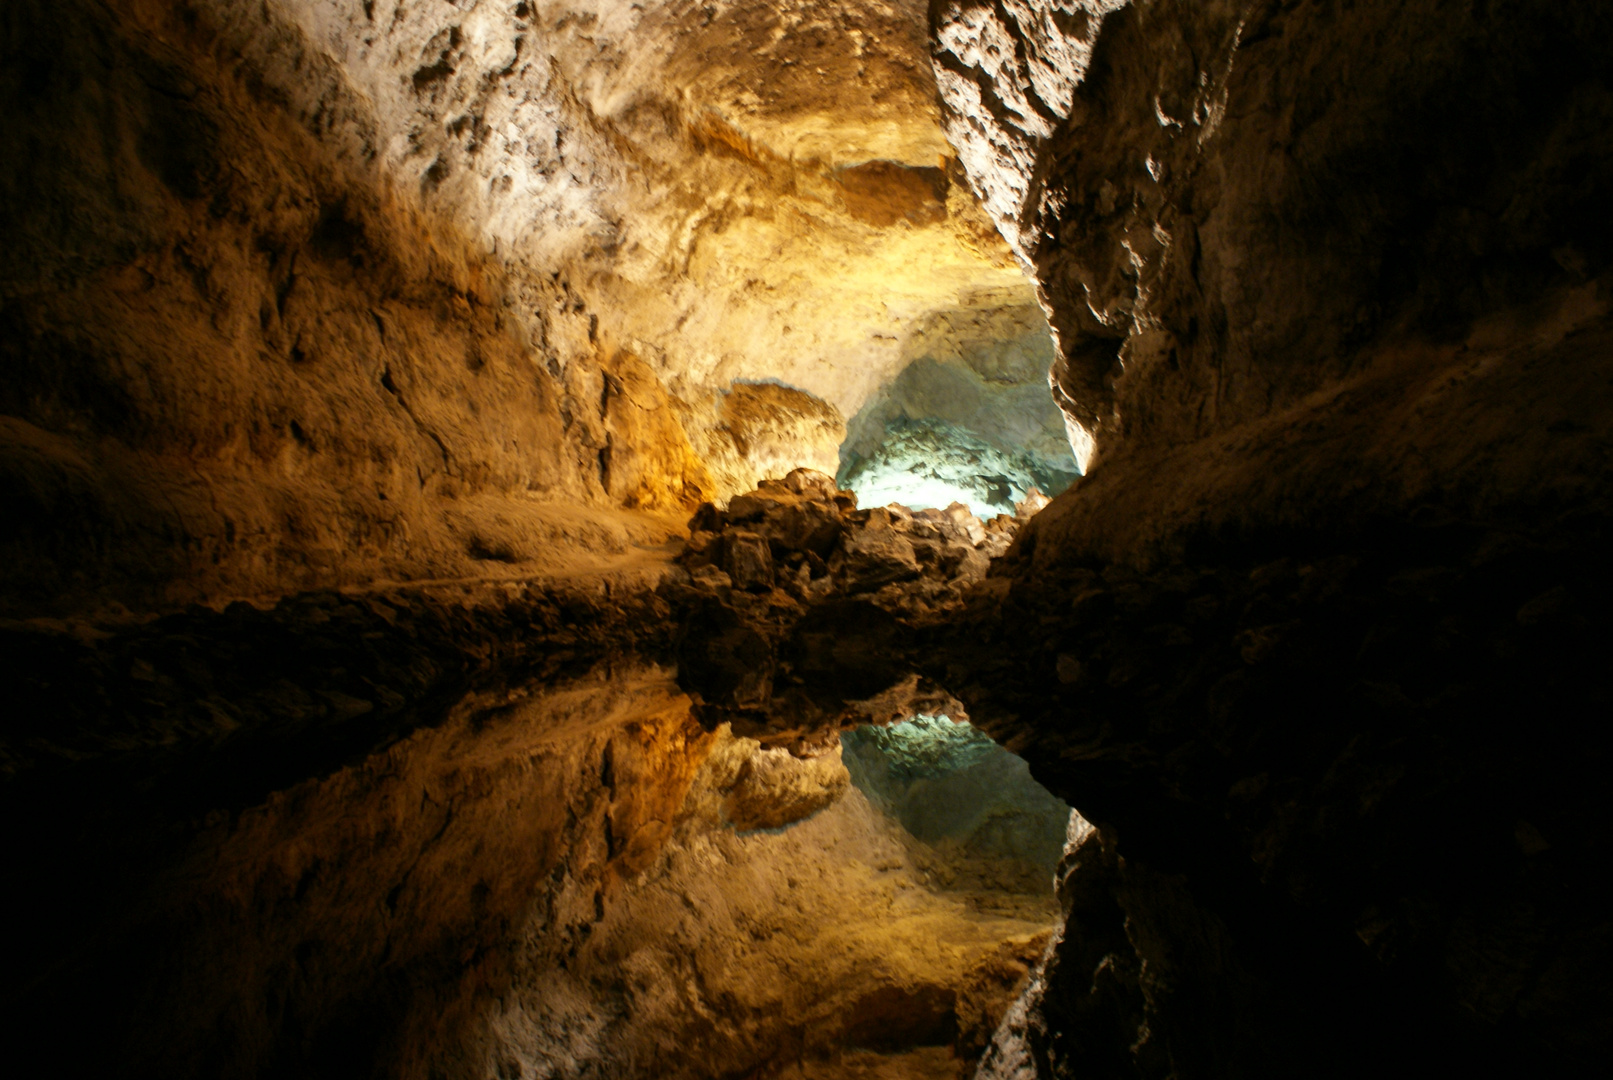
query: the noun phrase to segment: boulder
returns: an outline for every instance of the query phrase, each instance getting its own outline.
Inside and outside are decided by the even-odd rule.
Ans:
[[[791,471],[784,479],[785,486],[795,494],[832,501],[838,493],[834,478],[822,472],[806,468],[798,468]]]
[[[921,571],[912,543],[888,524],[874,524],[848,534],[837,557],[839,574],[845,581],[849,591],[873,591],[885,585],[918,577]]]
[[[726,795],[723,805],[724,817],[738,831],[782,827],[801,820],[833,804],[845,793],[851,779],[837,745],[831,753],[808,757],[799,756],[784,748],[760,748],[744,765],[734,786]]]
[[[776,552],[782,555],[787,552],[812,552],[823,558],[829,555],[842,532],[840,516],[832,504],[820,502],[805,502],[792,505],[777,506],[767,513],[762,528]]]
[[[770,546],[766,538],[756,532],[734,531],[727,534],[724,546],[724,565],[736,588],[752,591],[765,591],[773,589],[775,578]]]

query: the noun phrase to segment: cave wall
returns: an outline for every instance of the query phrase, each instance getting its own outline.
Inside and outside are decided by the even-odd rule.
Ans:
[[[16,4],[6,13],[6,107],[17,148],[4,167],[5,475],[9,609],[14,615],[150,607],[372,581],[563,573],[601,548],[617,553],[670,535],[664,519],[802,464],[831,470],[844,419],[904,365],[904,344],[930,311],[1024,305],[1029,288],[949,159],[925,61],[922,6],[813,3],[788,7],[527,3],[195,2],[112,6]]]
[[[422,201],[540,281],[558,269],[600,331],[643,353],[674,393],[689,401],[735,380],[776,378],[851,412],[891,365],[904,324],[944,298],[989,286],[1024,287],[986,220],[952,192],[925,53],[923,6],[912,2],[867,5],[825,0],[785,5],[573,2],[452,5],[298,0],[276,8],[372,104],[378,165],[403,186],[423,186]],[[258,38],[249,9],[223,2],[221,18]]]
[[[1002,1034],[985,1075],[1409,1075],[1438,1071],[1574,1073],[1608,1061],[1605,889],[1592,884],[1613,816],[1593,775],[1607,762],[1605,674],[1588,656],[1609,639],[1602,552],[1609,522],[1609,244],[1599,204],[1610,182],[1608,14],[1601,4],[988,3],[940,0],[930,10],[947,128],[975,190],[1034,274],[1057,341],[1054,390],[1084,445],[1088,474],[1019,532],[931,672],[1093,825],[1064,867],[1065,929],[1035,991]]]
[[[1030,302],[1015,306],[937,311],[923,319],[904,346],[906,365],[852,416],[839,451],[838,483],[872,506],[893,502],[918,507],[964,501],[982,516],[1012,512],[1033,486],[1048,496],[1062,492],[1077,475],[1065,421],[1048,392],[1047,374],[1053,358],[1053,343],[1041,311]]]
[[[30,885],[4,1010],[22,1045],[69,1045],[109,996],[126,1005],[63,1070],[256,1075],[443,1069],[503,1076],[568,1054],[567,1016],[593,1023],[575,1067],[699,1068],[676,1031],[702,1031],[739,1071],[818,1042],[722,951],[747,936],[770,972],[805,963],[831,975],[823,1039],[856,1030],[849,1016],[986,1022],[905,969],[865,1003],[825,935],[799,954],[780,921],[679,921],[676,951],[658,950],[655,915],[740,893],[814,920],[843,888],[894,898],[896,878],[826,875],[807,900],[774,871],[851,812],[817,780],[766,787],[776,763],[813,758],[834,726],[946,710],[1000,739],[1085,817],[1060,870],[1066,925],[990,1061],[1045,1077],[1606,1071],[1607,923],[1606,688],[1609,380],[1606,11],[1591,2],[932,3],[935,107],[919,4],[21,3],[0,11],[10,152],[0,170],[4,670],[18,700],[0,739],[7,860]],[[1052,386],[1087,475],[1029,523],[856,509],[825,477],[802,474],[700,513],[687,546],[664,545],[701,497],[722,501],[784,465],[820,460],[913,358],[964,359],[969,326],[1016,322],[1030,299],[1016,256],[1053,328]],[[984,960],[998,996],[1021,975],[1030,938]],[[766,832],[802,794],[820,812],[792,835]],[[698,974],[720,993],[662,989]]]
[[[500,1075],[569,1053],[565,1040],[532,1037],[575,950],[596,942],[570,975],[611,1023],[574,1069],[698,1073],[712,1063],[676,1039],[719,1005],[745,1014],[709,1041],[734,1071],[778,1064],[779,1047],[825,1054],[878,1019],[936,1049],[957,1035],[976,1053],[1045,933],[1045,915],[986,926],[954,900],[926,898],[922,873],[871,808],[813,819],[810,837],[769,833],[834,800],[819,789],[759,782],[800,759],[700,724],[666,672],[680,623],[657,591],[692,507],[808,463],[832,470],[847,416],[909,360],[908,341],[937,309],[985,319],[1026,308],[1030,287],[965,186],[940,132],[920,4],[620,5],[616,3],[21,0],[0,10],[0,97],[9,141],[0,172],[0,653],[12,704],[0,722],[0,850],[27,890],[5,960],[5,1033],[19,1051],[86,1043],[59,1071],[89,1075]],[[623,980],[623,956],[658,935],[668,900],[694,890],[733,907],[729,922],[683,921],[677,941],[712,973],[713,994],[658,999]],[[907,960],[858,977],[891,944],[838,902],[851,890],[901,909]],[[781,1008],[768,980],[722,963],[736,942],[761,941],[773,973],[817,971]],[[842,829],[867,866],[812,863]],[[643,969],[646,978],[686,974],[687,955],[671,951]],[[819,879],[800,892],[771,863],[796,858]],[[712,881],[688,852],[725,858],[729,875]],[[980,523],[960,560],[983,573]],[[823,938],[791,936],[792,919],[814,919]]]
[[[136,609],[209,597],[265,594],[358,580],[463,576],[524,561],[552,570],[591,538],[609,551],[664,530],[586,512],[622,504],[677,508],[709,482],[666,406],[666,394],[629,353],[600,353],[566,382],[527,346],[504,269],[377,174],[372,155],[325,130],[357,138],[366,131],[364,109],[325,60],[272,21],[254,45],[278,54],[281,69],[265,71],[195,10],[138,5],[114,17],[96,5],[15,5],[6,12],[7,100],[16,147],[5,168],[6,602],[15,613],[121,603]],[[296,72],[298,91],[319,95],[318,106],[285,100]],[[554,503],[584,508],[579,516],[544,510]],[[612,440],[628,443],[611,467]]]
[[[1596,205],[1612,169],[1606,144],[1608,26],[1596,5],[1477,4],[1031,3],[1003,10],[960,0],[933,5],[938,79],[948,107],[946,127],[983,202],[1035,274],[1061,346],[1057,381],[1066,410],[1105,448],[1133,435],[1153,445],[1190,440],[1264,416],[1358,369],[1383,333],[1455,333],[1483,314],[1525,303],[1546,288],[1584,284],[1607,264],[1610,239]]]

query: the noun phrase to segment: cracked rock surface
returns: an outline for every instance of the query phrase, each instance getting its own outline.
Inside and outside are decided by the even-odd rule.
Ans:
[[[701,499],[722,500],[801,464],[833,472],[845,421],[913,359],[908,340],[936,322],[1026,309],[1032,292],[957,171],[940,128],[918,2],[783,4],[291,0],[44,4],[27,0],[4,15],[4,94],[14,148],[0,173],[0,329],[8,378],[0,398],[0,493],[6,501],[5,610],[13,615],[87,613],[115,602],[136,611],[376,582],[570,573],[602,550],[660,543]]]

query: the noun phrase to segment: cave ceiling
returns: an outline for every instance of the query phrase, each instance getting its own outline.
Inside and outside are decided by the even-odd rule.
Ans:
[[[778,380],[829,402],[849,418],[904,362],[902,344],[917,320],[936,310],[1028,304],[1031,288],[961,181],[939,122],[922,2],[696,3],[348,3],[287,0],[264,7],[324,62],[329,85],[292,83],[305,112],[344,115],[353,154],[373,155],[390,181],[432,213],[449,218],[508,266],[517,304],[535,309],[547,300],[533,284],[563,278],[576,318],[549,318],[544,343],[564,364],[602,336],[648,361],[673,392],[691,400],[741,381]],[[223,3],[220,15],[255,23],[258,13]]]

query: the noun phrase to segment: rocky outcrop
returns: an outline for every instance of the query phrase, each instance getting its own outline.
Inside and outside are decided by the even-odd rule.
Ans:
[[[991,4],[945,0],[932,6],[937,75],[947,107],[947,131],[976,190],[1039,283],[1061,351],[1055,379],[1065,411],[1108,452],[1126,438],[1154,445],[1190,439],[1260,417],[1363,367],[1379,335],[1456,328],[1500,306],[1517,306],[1552,285],[1581,283],[1601,272],[1613,247],[1594,207],[1613,176],[1605,135],[1609,28],[1601,5],[1515,3],[1450,10],[1444,5],[1123,2]]]
[[[758,829],[777,829],[807,818],[833,804],[844,795],[850,783],[850,775],[833,745],[803,758],[783,748],[758,749],[740,768],[736,779],[724,799],[723,818],[742,833]]]
[[[832,473],[842,444],[846,437],[846,423],[837,408],[803,391],[774,383],[736,383],[713,401],[714,417],[692,417],[687,424],[702,461],[711,472],[718,490],[731,495],[753,490],[763,480],[782,476],[799,466]]]
[[[508,268],[378,174],[372,158],[342,140],[364,136],[366,117],[331,65],[273,20],[251,49],[195,10],[138,4],[116,17],[98,5],[10,5],[5,15],[7,126],[15,143],[2,172],[0,343],[8,375],[0,399],[0,488],[5,611],[14,615],[92,610],[114,602],[139,610],[380,580],[566,572],[590,554],[668,535],[656,518],[609,513],[622,505],[680,510],[710,489],[659,383],[633,355],[592,350],[589,362],[566,368],[529,345],[527,335],[562,318],[565,283],[551,280],[519,308]],[[287,97],[291,66],[308,73],[296,89],[328,92],[316,115],[299,114]]]
[[[1041,312],[1029,303],[1020,306],[939,312],[923,321],[906,346],[909,364],[850,420],[839,453],[838,484],[858,491],[864,502],[939,506],[962,500],[980,514],[1011,513],[1032,487],[1055,494],[1063,491],[1077,476],[1064,420],[1047,391],[1047,373],[1053,357],[1053,344]]]
[[[1613,516],[1608,481],[1609,240],[1602,225],[1581,228],[1609,183],[1607,11],[1597,4],[986,4],[947,0],[932,5],[937,65],[951,133],[972,183],[1035,274],[1059,347],[1052,374],[1062,408],[1092,442],[1089,474],[1028,525],[976,595],[954,646],[928,668],[989,732],[1023,751],[1036,774],[1095,825],[1069,866],[1065,934],[987,1076],[1386,1074],[1451,1070],[1566,1073],[1603,1067],[1613,1054],[1597,1014],[1613,996],[1601,972],[1609,895],[1590,882],[1613,815],[1591,777],[1610,749],[1594,724],[1610,689],[1584,649],[1608,638],[1599,550]]]

